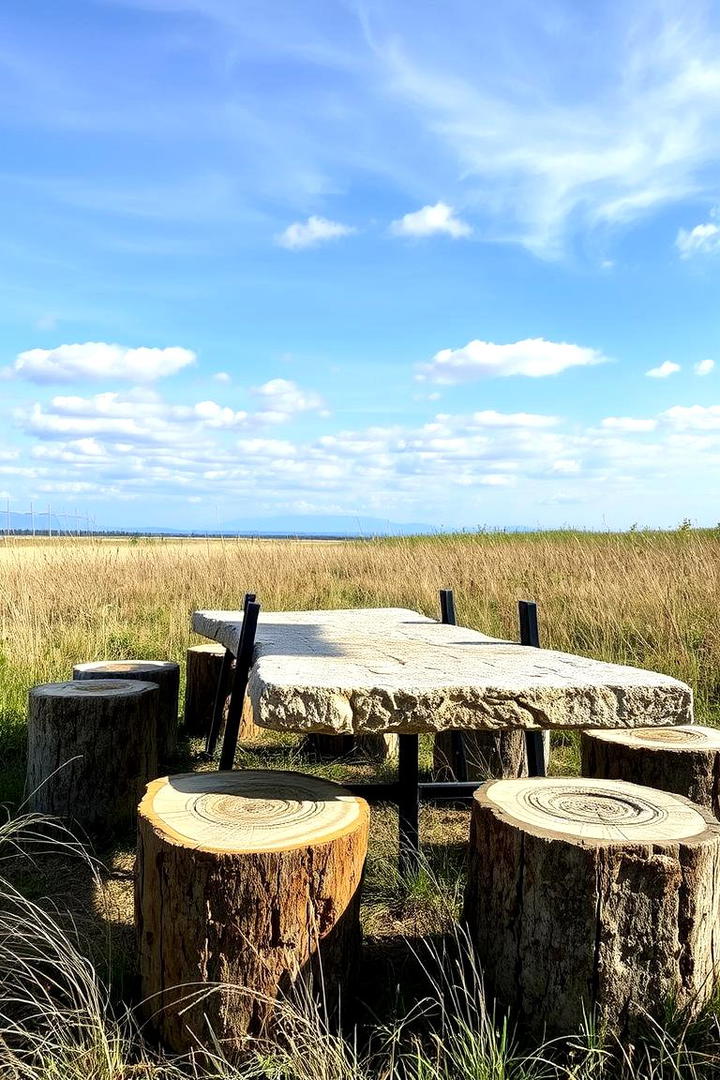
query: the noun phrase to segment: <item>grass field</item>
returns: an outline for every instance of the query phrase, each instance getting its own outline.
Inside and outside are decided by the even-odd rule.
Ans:
[[[653,668],[683,679],[694,688],[698,721],[720,722],[720,531],[681,528],[675,532],[476,534],[350,542],[7,539],[0,546],[1,643],[0,654],[0,799],[16,807],[23,796],[26,694],[32,684],[69,678],[75,661],[129,657],[182,660],[191,637],[188,618],[194,608],[237,608],[246,590],[256,591],[266,610],[398,605],[437,615],[439,588],[454,588],[459,621],[493,635],[516,638],[517,599],[537,601],[543,645],[599,658]],[[390,810],[374,811],[373,836],[363,910],[367,976],[376,1016],[361,1019],[357,1044],[318,1029],[318,1017],[294,1014],[286,1021],[290,1047],[260,1047],[242,1073],[217,1062],[209,1075],[321,1080],[384,1076],[391,1080],[526,1080],[546,1077],[586,1080],[618,1074],[651,1078],[715,1074],[720,1067],[718,1022],[712,1010],[688,1033],[669,1028],[626,1056],[592,1037],[538,1051],[516,1046],[483,1012],[478,986],[465,986],[449,1012],[442,971],[428,956],[429,982],[415,953],[422,939],[452,934],[461,896],[467,812],[426,808],[421,822],[428,863],[412,882],[401,884],[393,867],[394,819]],[[68,992],[57,1006],[57,1030],[27,1061],[8,1057],[0,1030],[0,1076],[114,1080],[180,1075],[175,1064],[159,1061],[124,1021],[120,1003],[133,997],[131,907],[132,841],[102,853],[100,869],[60,856],[9,860],[7,876],[20,897],[47,915],[50,901],[73,915],[79,941],[66,941],[58,951],[79,957],[70,979],[93,999],[94,1019],[84,1027],[65,1023]],[[318,770],[337,779],[372,771],[367,762],[319,764],[307,757],[295,739],[287,736],[241,746],[239,763]],[[572,771],[576,763],[573,735],[553,740],[554,771]],[[401,1020],[427,992],[433,1005],[423,1023]],[[13,966],[6,954],[0,955],[1,985],[13,987]],[[197,746],[187,745],[175,767],[197,767]],[[34,922],[29,917],[23,941],[32,940]],[[95,979],[110,981],[107,1001]],[[57,1047],[58,1031],[66,1031],[63,1048]]]

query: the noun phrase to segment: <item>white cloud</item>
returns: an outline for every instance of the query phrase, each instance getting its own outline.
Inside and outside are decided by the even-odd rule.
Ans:
[[[704,406],[697,405],[688,407],[674,406],[662,413],[661,417],[677,428],[684,430],[715,430],[720,428],[720,405]]]
[[[214,428],[231,428],[245,425],[250,417],[246,411],[235,411],[228,407],[224,407],[212,401],[208,400],[196,404],[193,410],[196,416],[208,426]]]
[[[357,232],[356,228],[316,216],[311,216],[304,222],[296,222],[292,224],[276,237],[276,244],[291,250],[299,250],[318,245],[327,241],[350,235]]]
[[[635,433],[653,431],[657,425],[657,420],[650,418],[614,417],[607,417],[602,420],[602,427],[605,429]]]
[[[440,164],[429,163],[440,175],[454,166],[474,195],[485,220],[483,233],[495,239],[522,243],[541,256],[557,256],[564,250],[569,230],[634,221],[665,205],[717,189],[716,163],[720,150],[720,53],[711,5],[685,5],[681,12],[667,2],[624,6],[621,16],[607,8],[594,14],[590,38],[586,22],[540,5],[527,7],[526,33],[514,36],[511,50],[501,35],[505,23],[483,18],[479,5],[473,23],[485,37],[483,64],[477,64],[477,52],[429,15],[416,11],[410,31],[385,11],[372,22],[368,38],[384,70],[389,91],[414,111],[426,138],[433,141]],[[588,77],[583,94],[567,93],[576,74],[569,59],[582,54]],[[561,56],[553,46],[561,23],[564,46]]]
[[[646,376],[653,378],[664,379],[681,370],[680,365],[670,361],[664,361],[662,364],[645,372]]]
[[[705,376],[709,374],[714,370],[715,364],[714,360],[710,358],[706,358],[694,364],[694,371],[697,376]]]
[[[258,416],[263,420],[270,423],[283,422],[293,415],[308,411],[317,411],[324,415],[328,415],[323,398],[315,392],[302,390],[295,382],[277,377],[254,389],[253,393],[260,399],[262,409]]]
[[[437,234],[446,234],[454,238],[466,237],[472,233],[471,226],[457,217],[453,208],[441,201],[433,205],[426,205],[419,210],[405,215],[401,218],[392,222],[390,228],[391,233],[396,236],[413,237],[424,237]]]
[[[229,383],[231,380],[231,375],[227,372],[222,371],[216,372],[213,376],[213,380],[220,383]]]
[[[36,348],[19,353],[11,370],[18,376],[42,383],[63,382],[87,378],[94,379],[118,378],[141,384],[174,374],[196,361],[196,353],[182,347],[143,347],[133,348],[101,342],[86,342],[73,344],[65,344],[52,349]]]
[[[608,359],[597,349],[570,344],[548,341],[542,338],[534,338],[503,345],[479,340],[470,341],[465,347],[458,349],[444,349],[435,354],[431,362],[420,367],[420,378],[446,384],[455,384],[485,377],[522,375],[532,377],[555,375],[571,367],[593,365],[604,362]]]
[[[541,428],[553,426],[558,423],[558,418],[541,414],[519,413],[500,413],[493,410],[487,410],[472,413],[472,422],[480,427]]]
[[[689,231],[681,228],[678,232],[676,239],[676,245],[682,258],[686,259],[698,254],[711,254],[720,252],[720,227],[713,223],[704,223],[696,226]]]

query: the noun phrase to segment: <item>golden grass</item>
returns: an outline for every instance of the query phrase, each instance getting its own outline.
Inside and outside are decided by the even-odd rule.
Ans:
[[[0,548],[0,596],[2,600],[0,709],[22,714],[26,689],[34,683],[69,677],[75,661],[126,656],[181,659],[190,640],[189,619],[194,608],[237,608],[246,589],[256,591],[266,610],[398,605],[437,615],[439,588],[454,587],[460,622],[499,636],[516,637],[516,600],[531,599],[539,604],[542,640],[546,646],[661,670],[690,682],[696,693],[699,718],[708,719],[717,706],[720,665],[720,533],[714,530],[679,530],[673,533],[590,534],[577,533],[487,534],[332,543],[244,540],[7,540]]]
[[[516,600],[534,599],[539,605],[543,645],[660,670],[689,682],[695,690],[699,721],[717,719],[720,681],[720,531],[680,530],[674,533],[592,534],[572,533],[488,534],[329,543],[243,540],[11,539],[0,542],[0,591],[2,618],[0,649],[0,743],[5,767],[0,770],[0,798],[17,797],[22,784],[26,695],[32,684],[70,678],[73,664],[82,660],[129,657],[183,660],[191,636],[190,615],[195,608],[237,608],[246,590],[256,591],[266,610],[398,605],[437,615],[439,588],[454,588],[459,621],[493,635],[516,638]],[[456,914],[462,888],[467,811],[423,808],[422,829],[429,869],[407,883],[399,880],[392,861],[396,843],[396,814],[380,807],[373,811],[373,834],[363,906],[363,922],[368,941],[368,999],[376,1002],[408,979],[400,974],[409,960],[402,938],[444,933]],[[71,913],[84,941],[83,951],[97,959],[110,943],[109,974],[116,995],[132,984],[131,839],[127,848],[106,853],[99,879],[50,864],[45,875],[23,870],[22,891],[40,898],[49,888]],[[239,764],[291,767],[323,772],[338,779],[364,766],[314,766],[289,736],[272,736],[259,745],[241,746]],[[417,1079],[536,1077],[536,1066],[500,1067],[483,1057],[480,1063],[417,1066]],[[108,1077],[177,1075],[134,1058],[139,1063],[107,1070]],[[549,1069],[547,1076],[605,1078],[604,1066],[590,1055],[575,1072]],[[572,738],[559,736],[554,743],[554,768],[573,769]],[[80,1075],[64,1065],[13,1074],[34,1079]],[[358,1076],[364,1072],[344,1065],[311,1078]],[[633,1071],[651,1078],[678,1075],[672,1067]],[[297,1076],[273,1064],[255,1075]],[[409,1065],[396,1075],[417,1080]],[[461,1052],[478,1052],[475,1041]]]

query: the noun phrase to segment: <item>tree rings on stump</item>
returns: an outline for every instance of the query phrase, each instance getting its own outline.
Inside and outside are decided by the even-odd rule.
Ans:
[[[159,689],[157,724],[157,741],[159,762],[164,763],[169,760],[176,749],[179,700],[179,666],[176,662],[147,660],[106,660],[78,664],[73,667],[73,680],[104,679],[128,679],[155,683]]]
[[[136,909],[142,995],[164,1045],[180,1053],[214,1036],[231,1055],[240,1050],[247,1036],[267,1032],[276,1002],[299,982],[322,976],[323,991],[330,1004],[351,987],[360,939],[359,915],[360,885],[366,853],[369,813],[367,803],[335,783],[293,772],[245,770],[166,777],[150,784],[139,809]],[[210,990],[207,984],[224,984]]]
[[[571,1036],[583,1024],[583,1010],[620,1037],[633,1032],[646,1016],[661,1021],[669,1000],[694,1015],[713,992],[716,959],[720,949],[720,826],[709,812],[676,795],[624,782],[577,778],[542,778],[490,781],[476,792],[472,809],[470,863],[464,913],[490,991],[536,1034]]]
[[[27,790],[30,807],[37,812],[73,820],[91,832],[109,834],[129,828],[134,824],[137,805],[149,780],[157,776],[157,733],[156,724],[158,689],[154,683],[113,679],[87,682],[76,681],[36,686],[29,692]]]
[[[649,727],[618,731],[583,731],[581,739],[582,775],[599,778],[621,779],[680,794],[712,811],[716,817],[720,817],[720,733],[717,729],[695,725],[681,725],[667,728]]]

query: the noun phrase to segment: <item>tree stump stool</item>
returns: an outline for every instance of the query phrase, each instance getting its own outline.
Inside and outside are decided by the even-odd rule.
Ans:
[[[191,737],[202,738],[206,737],[210,728],[218,684],[226,649],[221,645],[210,643],[189,647],[186,656],[186,676],[184,706],[184,731]]]
[[[26,789],[31,810],[72,820],[90,832],[108,836],[133,826],[138,803],[148,782],[157,776],[158,769],[156,720],[159,690],[154,683],[119,680],[94,680],[90,682],[76,681],[36,686],[29,693],[28,750]]]
[[[276,999],[290,991],[299,979],[312,981],[321,971],[323,992],[330,1003],[351,986],[360,938],[359,911],[361,877],[366,856],[369,813],[367,803],[335,783],[293,772],[247,770],[166,777],[151,783],[140,806],[136,890],[136,915],[142,995],[163,1044],[179,1053],[208,1040],[211,1030],[226,1052],[237,1053],[247,1037],[268,1031]],[[222,987],[211,991],[207,983],[223,983]]]
[[[399,755],[399,736],[392,733],[379,733],[377,734],[362,734],[355,736],[355,745],[358,751],[367,758],[377,762],[396,761]]]
[[[676,795],[624,782],[577,778],[490,780],[475,793],[472,813],[469,872],[464,914],[489,990],[535,1034],[572,1036],[583,1022],[583,1009],[620,1038],[634,1033],[647,1015],[661,1022],[668,999],[695,1015],[712,993],[720,941],[720,825],[709,812]]]
[[[712,811],[716,817],[720,817],[720,730],[693,724],[663,728],[653,727],[624,730],[584,731],[581,737],[582,775],[590,777],[621,779],[682,795]]]
[[[497,733],[474,731],[458,732],[462,736],[468,780],[486,780],[492,778],[515,778],[527,776],[528,770],[525,733],[521,730],[510,730]],[[435,735],[433,746],[433,777],[439,781],[453,781],[459,779],[454,766],[453,731],[443,731]]]
[[[176,662],[145,660],[107,660],[77,664],[73,669],[73,680],[111,679],[136,680],[155,683],[159,690],[157,720],[157,747],[159,763],[163,764],[170,760],[176,748],[179,704],[179,666]]]

